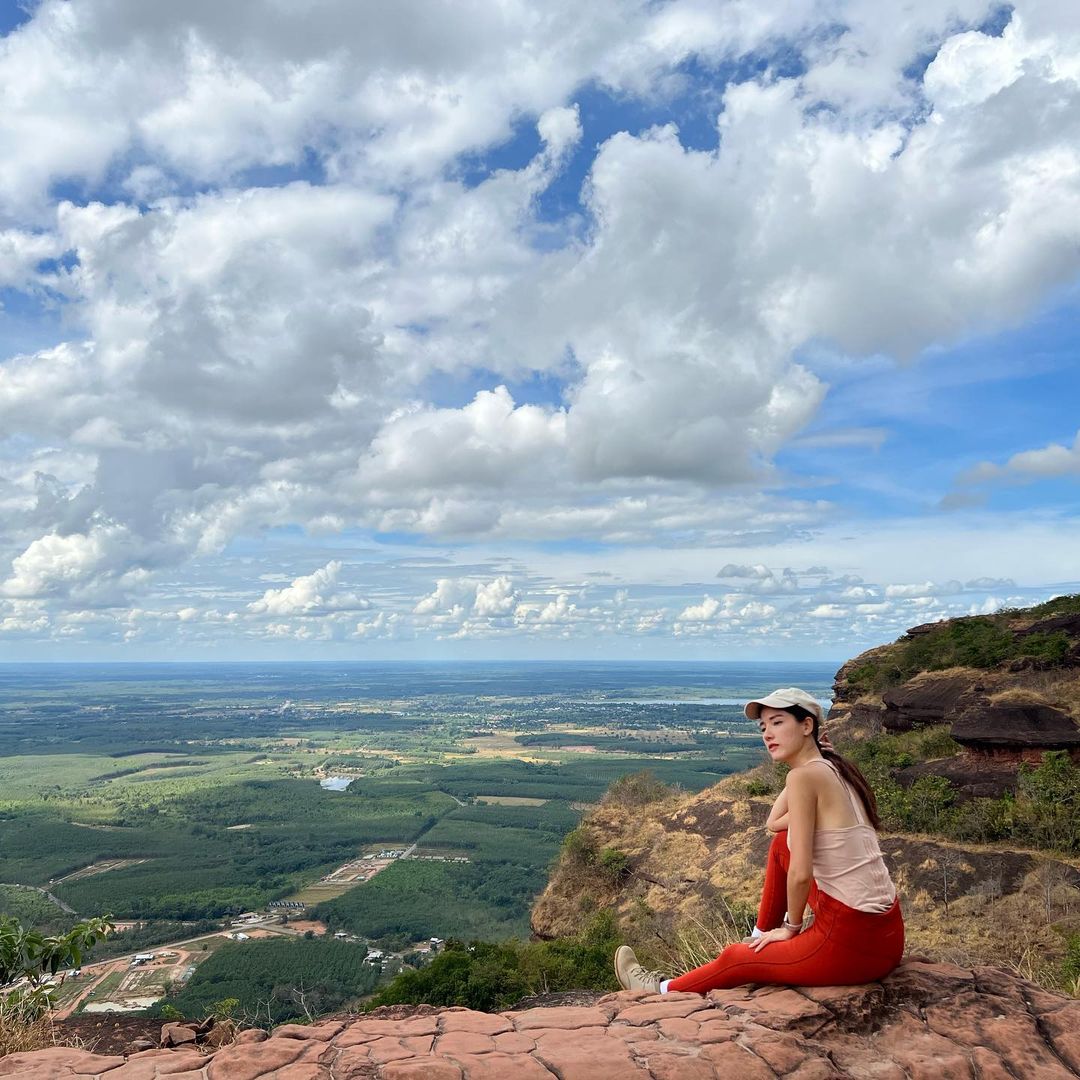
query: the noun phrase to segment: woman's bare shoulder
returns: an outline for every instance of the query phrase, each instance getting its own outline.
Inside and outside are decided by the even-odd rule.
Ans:
[[[828,771],[813,767],[809,763],[790,769],[785,780],[785,789],[792,790],[820,789],[828,782],[829,775]]]

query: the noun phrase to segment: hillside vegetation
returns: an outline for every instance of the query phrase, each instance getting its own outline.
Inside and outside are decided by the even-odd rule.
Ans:
[[[1080,593],[1055,598],[1043,604],[1024,609],[1006,609],[993,614],[945,620],[916,634],[907,634],[891,645],[874,649],[846,666],[845,687],[860,693],[879,693],[902,683],[920,673],[958,668],[986,670],[1013,665],[1019,670],[1048,670],[1068,667],[1076,644],[1076,631],[1051,624],[1059,620],[1068,624],[1070,616],[1080,616]]]
[[[913,628],[897,642],[870,650],[839,669],[828,725],[839,750],[858,762],[875,789],[884,825],[882,847],[901,894],[911,951],[965,964],[1004,963],[1050,987],[1080,990],[1080,728],[1080,596],[1066,596],[1035,607]],[[772,799],[783,785],[783,773],[761,755],[759,765],[697,794],[684,794],[656,783],[617,784],[566,838],[555,870],[533,910],[531,928],[545,940],[572,934],[584,914],[613,910],[619,932],[654,966],[677,972],[709,958],[752,926],[769,838],[763,826]]]

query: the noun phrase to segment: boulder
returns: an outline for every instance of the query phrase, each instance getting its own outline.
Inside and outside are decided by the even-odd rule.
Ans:
[[[160,1046],[168,1048],[187,1046],[191,1046],[196,1043],[198,1036],[195,1026],[179,1022],[169,1022],[162,1026]]]
[[[886,711],[881,723],[887,732],[900,732],[950,721],[966,708],[982,700],[983,687],[967,670],[954,673],[930,674],[917,676],[900,686],[886,691],[881,695]]]
[[[1072,637],[1080,637],[1080,613],[1069,613],[1039,620],[1026,627],[1015,631],[1017,637],[1023,637],[1035,634],[1047,634],[1063,632]]]
[[[940,776],[948,780],[955,790],[957,801],[963,802],[975,798],[999,798],[1007,793],[1016,793],[1019,763],[1001,758],[964,753],[948,758],[924,762],[900,769],[896,774],[896,780],[905,789],[924,776]]]
[[[158,1043],[151,1039],[147,1038],[137,1038],[127,1045],[124,1051],[125,1056],[129,1056],[133,1054],[158,1048]]]
[[[951,730],[952,737],[964,747],[981,751],[992,751],[998,749],[1031,749],[1041,751],[1056,749],[1080,750],[1080,729],[1069,715],[1048,705],[1030,704],[990,704],[968,707],[954,720]]]

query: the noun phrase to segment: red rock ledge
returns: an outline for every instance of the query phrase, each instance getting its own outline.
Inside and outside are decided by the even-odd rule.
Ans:
[[[259,1031],[244,1031],[237,1042],[208,1056],[191,1049],[155,1049],[121,1057],[105,1057],[76,1049],[58,1048],[0,1058],[0,1075],[36,1080],[154,1080],[166,1077],[187,1080],[650,1080],[765,1080],[780,1076],[797,1080],[933,1078],[937,1080],[1054,1080],[1080,1077],[1080,1001],[1051,993],[995,968],[968,969],[908,960],[882,983],[840,988],[742,988],[708,995],[623,993],[609,995],[590,1006],[546,1007],[490,1015],[459,1008],[402,1007],[360,1019],[278,1027],[268,1039]]]

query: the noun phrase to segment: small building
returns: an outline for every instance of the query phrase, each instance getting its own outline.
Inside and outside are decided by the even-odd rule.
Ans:
[[[139,953],[132,957],[131,962],[131,966],[139,966],[146,963],[152,962],[155,958],[156,954],[151,952],[147,953]]]
[[[232,940],[239,942],[247,941],[250,940],[250,935],[240,932],[236,932],[229,935]]]

